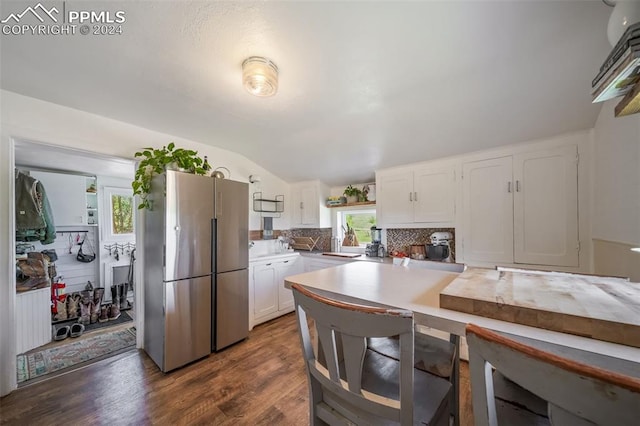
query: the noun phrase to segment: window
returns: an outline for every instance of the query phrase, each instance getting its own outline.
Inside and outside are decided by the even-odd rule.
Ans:
[[[106,210],[104,228],[105,234],[104,236],[105,240],[115,240],[130,239],[134,238],[134,201],[132,189],[110,187],[104,187],[104,200]]]
[[[367,243],[371,243],[371,228],[376,226],[376,213],[375,209],[368,209],[366,210],[352,210],[342,211],[338,213],[337,223],[338,227],[338,233],[342,241],[344,242],[346,237],[348,240],[347,230],[352,229],[358,246],[346,246],[342,245],[342,248],[355,247],[365,248]]]

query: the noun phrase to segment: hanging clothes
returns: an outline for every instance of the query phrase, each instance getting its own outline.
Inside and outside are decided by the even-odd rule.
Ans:
[[[54,220],[52,212],[44,187],[41,182],[16,169],[15,172],[15,193],[16,241],[39,241],[43,244],[49,244],[53,243],[56,237]]]

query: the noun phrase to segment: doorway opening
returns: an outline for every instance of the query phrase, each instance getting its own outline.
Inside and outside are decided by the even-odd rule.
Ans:
[[[16,180],[14,205],[16,209],[16,287],[17,383],[21,386],[55,376],[134,348],[136,344],[134,276],[135,260],[134,202],[131,187],[135,169],[134,161],[79,150],[29,141],[14,140]],[[32,194],[23,188],[33,188],[40,203],[40,212],[51,222],[47,237],[21,234],[24,224],[19,215],[25,210],[21,203]]]

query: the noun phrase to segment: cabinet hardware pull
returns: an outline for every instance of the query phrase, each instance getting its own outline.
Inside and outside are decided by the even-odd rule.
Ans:
[[[272,264],[273,263],[269,263],[264,266],[271,266]]]
[[[520,192],[520,184],[519,180],[516,180],[516,192]]]
[[[300,202],[300,209],[303,209],[303,202]]]
[[[414,201],[418,202],[416,201],[418,201],[417,192],[414,192]]]
[[[508,193],[511,193],[512,191],[512,183],[510,180],[508,183]]]
[[[288,261],[283,261],[283,263],[288,263],[290,261],[286,260]]]
[[[413,201],[412,196],[412,192],[410,192],[410,196],[409,199],[410,197],[410,202]]]

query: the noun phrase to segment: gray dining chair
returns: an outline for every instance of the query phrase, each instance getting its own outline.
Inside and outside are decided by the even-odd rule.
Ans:
[[[450,333],[447,340],[432,334],[423,333],[420,327],[415,333],[415,367],[434,375],[449,380],[453,387],[450,404],[450,412],[454,426],[459,426],[459,351],[460,337]],[[425,269],[461,273],[466,269],[466,264],[407,259],[407,263],[402,266],[412,269]],[[370,338],[367,343],[370,349],[386,356],[398,359],[399,347],[397,338]]]
[[[466,328],[466,336],[469,347],[473,412],[475,426],[520,425],[539,425],[550,424],[560,426],[613,425],[620,426],[637,425],[640,418],[640,378],[632,377],[585,364],[538,349],[470,323]]]
[[[375,425],[389,424],[412,425],[448,425],[451,385],[448,381],[414,368],[414,314],[410,311],[358,305],[338,301],[316,293],[295,283],[292,287],[299,331],[309,386],[310,425],[338,424]],[[366,339],[372,337],[387,337],[398,336],[400,352],[397,360],[379,354],[367,348]],[[316,334],[318,344],[314,347],[312,334]]]

